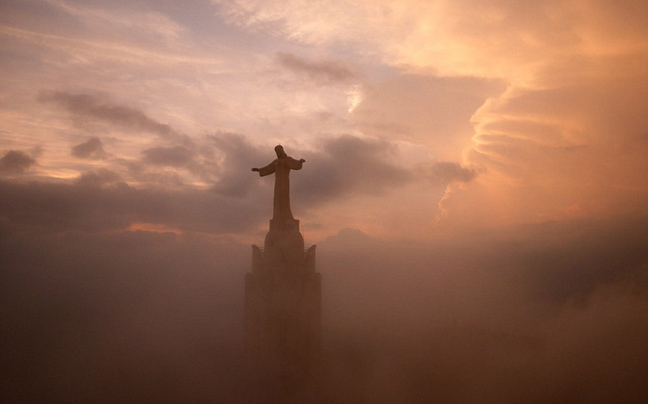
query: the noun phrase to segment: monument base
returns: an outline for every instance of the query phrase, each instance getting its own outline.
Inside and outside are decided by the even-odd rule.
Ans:
[[[309,379],[319,366],[321,335],[321,275],[316,272],[316,246],[312,246],[305,252],[303,248],[303,239],[298,231],[298,221],[294,220],[288,228],[275,225],[266,238],[266,248],[262,250],[256,246],[252,245],[252,271],[245,275],[245,324],[247,344],[250,363],[259,373],[260,378],[272,381],[271,385],[285,382],[295,387]],[[290,242],[281,238],[290,236]],[[281,260],[288,257],[281,254],[289,254],[289,259]]]
[[[299,266],[303,262],[304,252],[304,240],[302,235],[299,230],[299,220],[291,219],[272,219],[270,222],[270,229],[265,238],[264,247],[264,254],[266,265],[273,266],[287,270]]]

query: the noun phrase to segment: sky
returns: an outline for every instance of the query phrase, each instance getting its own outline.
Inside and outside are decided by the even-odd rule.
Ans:
[[[253,403],[240,382],[243,372],[237,361],[242,321],[242,279],[250,263],[249,245],[262,243],[272,212],[272,179],[249,171],[274,160],[274,146],[281,143],[291,157],[306,160],[303,169],[292,173],[292,208],[308,244],[318,244],[318,264],[324,280],[324,333],[330,361],[325,382],[313,388],[322,402],[417,402],[421,397],[446,402],[570,401],[609,402],[611,397],[632,402],[646,397],[648,309],[648,3],[641,0],[460,0],[212,0],[86,0],[3,0],[0,6],[0,202],[3,359],[3,396],[22,402],[42,402],[43,397],[104,397],[106,401],[208,402],[219,394]],[[171,377],[180,368],[184,377]]]

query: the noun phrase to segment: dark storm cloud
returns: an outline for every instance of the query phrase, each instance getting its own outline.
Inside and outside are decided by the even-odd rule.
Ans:
[[[304,75],[317,82],[331,83],[346,82],[357,77],[356,74],[340,63],[333,61],[312,61],[302,58],[290,53],[278,52],[276,55],[276,60],[279,65],[297,74]]]
[[[466,167],[457,162],[442,161],[434,163],[426,175],[433,184],[442,185],[449,184],[453,182],[461,182],[466,183],[472,181],[478,175],[478,171],[474,168]]]
[[[103,145],[101,141],[98,137],[90,137],[87,141],[72,147],[71,152],[73,156],[81,158],[94,159],[102,159],[106,157],[106,153],[103,148]]]
[[[74,94],[62,91],[41,91],[38,98],[40,102],[52,103],[66,110],[72,115],[77,117],[93,119],[112,124],[153,133],[165,138],[188,141],[186,136],[181,135],[170,125],[161,123],[151,118],[141,111],[133,108],[115,103],[100,96],[88,94]]]
[[[321,141],[321,151],[306,158],[309,172],[308,181],[301,180],[299,175],[295,175],[295,197],[302,200],[301,205],[306,206],[344,196],[359,194],[372,194],[377,195],[410,182],[413,178],[413,174],[396,162],[399,156],[397,148],[390,142],[375,138],[362,138],[349,135],[345,135]],[[294,155],[292,156],[298,159],[302,156]]]
[[[36,160],[31,157],[23,152],[15,150],[9,150],[0,160],[0,172],[17,173],[21,173],[25,171],[35,164],[36,164]]]

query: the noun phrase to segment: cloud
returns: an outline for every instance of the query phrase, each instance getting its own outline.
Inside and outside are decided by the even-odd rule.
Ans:
[[[478,170],[471,167],[466,167],[457,162],[442,161],[434,163],[427,174],[430,181],[434,184],[442,184],[446,185],[455,182],[467,183],[473,180],[478,174]]]
[[[465,2],[377,1],[368,4],[362,1],[296,1],[291,8],[278,1],[240,0],[218,1],[220,14],[238,27],[313,46],[325,46],[330,49],[355,49],[378,60],[393,73],[362,85],[363,100],[350,115],[353,125],[365,135],[399,139],[427,146],[439,161],[460,161],[467,166],[485,167],[484,173],[463,190],[454,189],[442,202],[451,220],[493,223],[533,222],[579,216],[605,215],[632,210],[646,211],[647,190],[645,142],[636,142],[646,130],[646,70],[648,37],[647,2],[631,1],[620,7],[612,1],[581,0],[574,2],[521,2],[469,0]]]
[[[144,160],[147,163],[155,165],[175,167],[185,167],[192,163],[195,153],[186,147],[182,146],[176,146],[172,147],[156,147],[143,150]]]
[[[507,77],[517,81],[532,79],[536,71],[562,59],[575,55],[595,56],[637,51],[647,42],[645,27],[646,6],[640,1],[630,1],[622,7],[615,7],[612,1],[584,0],[569,4],[559,1],[536,3],[528,1],[513,3],[501,0],[488,1],[474,0],[463,2],[432,2],[383,0],[374,2],[370,5],[363,1],[342,1],[334,2],[297,0],[288,8],[282,1],[238,0],[232,1],[214,0],[220,7],[219,12],[229,21],[242,27],[265,32],[312,45],[347,46],[378,55],[388,64],[425,70],[434,69],[444,76],[457,75],[468,76]]]
[[[304,169],[308,171],[307,176],[297,171],[291,175],[291,194],[300,206],[314,206],[350,195],[374,195],[388,192],[390,188],[397,187],[408,183],[414,179],[413,173],[397,163],[398,151],[394,144],[375,138],[364,138],[347,135],[319,140],[320,148],[315,151],[304,151],[284,144],[285,151],[295,159],[306,158]],[[214,135],[210,138],[222,156],[220,180],[212,189],[220,195],[239,198],[244,197],[251,198],[250,193],[254,193],[254,198],[265,197],[270,201],[273,179],[256,180],[259,174],[250,172],[252,167],[262,167],[273,161],[276,157],[272,145],[259,146],[251,143],[242,135],[224,132]]]
[[[269,146],[264,150],[260,147],[251,143],[248,139],[237,133],[220,132],[209,138],[221,154],[222,160],[220,167],[222,171],[219,179],[213,190],[223,196],[239,198],[246,197],[257,183],[255,180],[256,173],[251,172],[251,168],[264,166],[270,162],[276,157],[271,146]]]
[[[8,232],[5,221],[0,227],[3,241],[0,263],[1,298],[3,332],[0,338],[3,359],[0,368],[4,380],[13,380],[2,385],[2,397],[11,401],[68,401],[71,396],[91,400],[100,393],[102,400],[135,403],[144,397],[162,403],[173,401],[172,397],[231,400],[233,387],[239,392],[239,375],[244,373],[239,349],[242,309],[237,304],[242,292],[240,263],[245,261],[250,246],[195,235],[188,243],[172,233],[135,231],[94,234],[73,232],[61,234],[32,232],[26,237],[23,230]],[[152,388],[170,368],[184,368],[182,375]],[[206,384],[209,379],[219,381]]]
[[[0,171],[11,173],[21,173],[27,170],[35,164],[36,164],[36,160],[31,157],[23,152],[16,150],[9,150],[0,160]]]
[[[363,99],[353,111],[351,118],[357,128],[367,135],[403,139],[413,143],[427,146],[438,158],[446,160],[458,160],[462,150],[469,144],[474,131],[471,122],[471,117],[489,98],[502,93],[505,89],[503,81],[471,77],[438,77],[420,74],[402,74],[372,85],[366,85],[363,91]]]
[[[405,397],[401,402],[438,401],[454,403],[471,403],[477,393],[486,401],[506,403],[547,394],[572,402],[585,393],[609,398],[622,394],[627,403],[646,393],[640,381],[616,377],[618,371],[641,375],[648,362],[637,363],[633,358],[648,351],[641,341],[648,333],[643,320],[648,318],[648,257],[645,237],[640,235],[648,217],[642,216],[543,225],[452,236],[440,234],[439,239],[429,243],[372,241],[358,235],[345,243],[323,242],[317,247],[327,289],[326,312],[330,314],[328,328],[329,353],[343,363],[356,365],[352,387],[362,388],[363,377],[380,386],[381,396]],[[593,378],[599,382],[582,390],[579,383]],[[363,240],[363,247],[353,239]]]
[[[219,13],[227,22],[256,31],[263,31],[274,35],[283,36],[297,42],[315,45],[331,44],[336,42],[364,47],[367,52],[380,52],[384,50],[379,44],[387,40],[397,42],[405,39],[405,35],[412,29],[408,7],[384,1],[369,5],[363,2],[353,1],[328,2],[319,0],[314,1],[296,0],[288,7],[281,1],[239,0],[229,1],[219,0],[211,0],[219,6]]]
[[[398,149],[394,144],[381,139],[348,135],[344,135],[333,138],[320,140],[321,146],[320,151],[307,156],[305,166],[309,171],[307,180],[295,175],[294,196],[305,206],[316,204],[338,198],[364,194],[375,195],[382,194],[406,184],[413,180],[413,175],[399,159]],[[296,158],[302,158],[297,155],[292,156]]]
[[[557,83],[546,88],[519,88],[509,90],[496,101],[487,103],[473,118],[475,129],[473,143],[464,153],[466,164],[484,167],[486,171],[480,178],[480,186],[456,193],[444,202],[452,211],[449,216],[471,217],[471,221],[489,217],[504,221],[530,221],[594,215],[606,215],[636,210],[645,211],[647,195],[645,162],[648,157],[648,150],[640,136],[648,125],[646,113],[648,82],[646,77],[627,79],[605,79],[607,73],[593,67],[589,74],[580,76],[574,71],[569,83]]]
[[[339,62],[331,61],[312,61],[301,58],[291,53],[279,52],[276,55],[276,60],[279,65],[299,75],[304,75],[317,82],[328,83],[332,83],[347,82],[352,79],[356,78],[356,74]]]
[[[18,89],[5,109],[7,150],[26,150],[47,138],[47,150],[38,159],[39,174],[57,176],[49,184],[0,182],[1,396],[11,402],[136,402],[177,402],[462,403],[578,402],[646,402],[648,365],[648,260],[646,204],[646,109],[645,60],[647,1],[413,1],[227,0],[217,10],[238,24],[225,28],[203,3],[149,2],[146,10],[162,6],[173,18],[126,9],[127,1],[112,6],[78,7],[59,1],[2,4],[14,26],[1,27],[10,61],[21,67],[4,83]],[[323,367],[316,380],[284,401],[262,393],[243,364],[243,275],[250,262],[249,243],[227,242],[229,233],[244,239],[268,222],[273,181],[249,171],[274,159],[271,145],[217,132],[216,140],[190,145],[163,128],[167,118],[92,95],[85,106],[73,93],[48,103],[62,107],[74,119],[113,125],[124,134],[111,139],[111,152],[122,160],[70,161],[71,128],[40,105],[22,109],[34,88],[55,88],[63,83],[110,92],[117,87],[126,92],[114,96],[158,108],[184,127],[209,132],[220,126],[284,142],[291,156],[307,160],[303,171],[291,174],[295,201],[316,211],[330,208],[321,226],[358,227],[347,216],[367,225],[389,219],[385,236],[411,238],[405,242],[378,240],[348,230],[318,246],[318,269],[323,275]],[[333,80],[317,61],[301,58],[304,44],[317,44],[320,51],[363,60],[364,100],[348,117],[344,96],[331,97],[337,86],[320,87],[317,92],[271,87],[261,73],[276,49],[291,49],[284,71],[318,81]],[[408,142],[425,145],[439,163],[432,176],[452,183],[454,213],[471,225],[450,231],[423,220],[434,185],[420,180],[409,166]],[[196,44],[240,62],[227,65],[160,49],[161,41],[196,55]],[[187,186],[194,163],[219,174],[204,192]],[[516,215],[516,222],[540,221],[544,224],[506,230],[502,224],[505,215]],[[340,124],[313,123],[310,117],[319,110],[333,111]],[[495,218],[498,230],[475,230],[483,218]],[[177,189],[158,189],[164,178],[177,179]],[[40,13],[35,12],[53,3],[67,13]],[[149,176],[140,189],[120,182]],[[162,137],[160,145],[140,136],[143,130]],[[432,233],[433,242],[416,241],[423,230]],[[482,76],[501,78],[508,83],[489,84]],[[380,209],[365,202],[379,194]],[[84,173],[66,185],[60,177]],[[406,233],[392,230],[408,220]],[[120,170],[127,159],[134,172]],[[240,37],[240,26],[254,29]]]
[[[644,234],[648,217],[627,215],[604,220],[584,220],[439,236],[433,241],[385,241],[348,228],[318,246],[318,270],[323,276],[323,364],[314,380],[293,393],[326,403],[392,402],[412,403],[440,401],[453,404],[472,403],[477,395],[484,401],[511,404],[546,397],[574,403],[584,396],[603,397],[604,401],[639,402],[647,390],[642,378],[648,365],[648,250]],[[250,384],[250,370],[244,361],[243,280],[245,271],[251,269],[249,243],[236,243],[221,233],[203,234],[195,219],[211,222],[213,211],[221,215],[259,215],[243,198],[228,206],[212,193],[144,191],[121,187],[106,189],[56,184],[15,184],[0,182],[0,269],[1,304],[3,311],[1,374],[12,377],[2,393],[16,401],[67,401],[71,395],[92,399],[99,391],[107,401],[141,402],[143,397],[156,402],[268,402],[264,384]],[[127,230],[132,224],[155,217],[167,227],[182,225],[186,232]],[[239,236],[254,230],[241,226],[245,217],[237,217]],[[342,154],[352,141],[328,149]],[[182,368],[181,377],[168,378]]]
[[[106,157],[106,153],[103,148],[103,145],[101,141],[98,137],[90,137],[87,141],[72,147],[71,152],[73,156],[81,158],[94,159],[103,159]]]
[[[169,125],[158,122],[137,109],[117,104],[97,95],[85,94],[74,94],[62,91],[41,91],[38,98],[40,102],[52,103],[66,110],[75,117],[97,120],[111,124],[152,133],[166,139],[187,140],[186,137],[180,134]]]
[[[120,176],[116,173],[108,169],[104,168],[100,168],[100,169],[89,171],[82,174],[76,179],[76,184],[82,186],[99,187],[103,187],[119,185],[127,186],[126,183],[122,182]]]
[[[57,232],[74,231],[95,232],[123,230],[136,223],[148,223],[182,231],[192,231],[216,234],[230,233],[253,228],[267,218],[258,203],[247,200],[234,200],[219,195],[209,190],[201,190],[180,186],[173,189],[137,189],[124,184],[115,173],[108,170],[96,170],[82,174],[74,184],[53,184],[30,182],[19,184],[0,182],[0,187],[3,197],[0,201],[1,219],[15,226]]]
[[[359,251],[362,250],[366,251],[372,249],[380,248],[381,243],[382,242],[374,238],[357,229],[347,227],[340,230],[337,234],[327,237],[320,245],[328,249],[335,250],[350,250],[350,249]]]

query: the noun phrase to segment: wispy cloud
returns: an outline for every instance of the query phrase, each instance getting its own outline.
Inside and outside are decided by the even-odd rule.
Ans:
[[[81,158],[94,159],[104,159],[107,155],[103,148],[103,144],[98,137],[90,137],[87,141],[72,147],[71,152],[73,156]]]
[[[100,168],[100,169],[88,171],[83,173],[76,179],[75,183],[81,186],[92,187],[108,187],[120,185],[127,186],[126,184],[117,173],[105,168]]]
[[[187,137],[177,132],[174,128],[167,124],[161,123],[153,119],[138,109],[115,103],[104,97],[90,94],[74,94],[63,91],[41,91],[38,98],[41,102],[53,104],[64,109],[72,115],[76,117],[98,120],[110,124],[126,127],[137,130],[150,132],[158,135],[163,138],[189,141]]]
[[[478,170],[472,167],[467,167],[457,162],[442,161],[434,163],[428,171],[427,176],[433,184],[442,184],[446,185],[455,182],[467,183],[476,178],[479,172]]]
[[[182,146],[175,146],[173,147],[159,147],[151,148],[141,151],[144,156],[144,161],[151,164],[156,165],[175,167],[183,167],[189,165],[193,160],[194,152],[186,147]]]
[[[299,75],[303,75],[317,82],[324,83],[343,83],[358,77],[355,73],[341,63],[342,62],[322,60],[324,61],[314,61],[302,58],[290,53],[282,52],[276,53],[276,60],[279,65]]]

